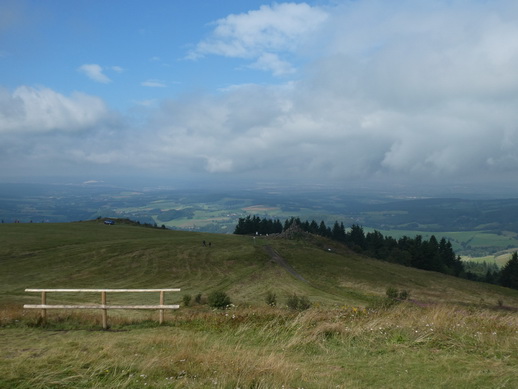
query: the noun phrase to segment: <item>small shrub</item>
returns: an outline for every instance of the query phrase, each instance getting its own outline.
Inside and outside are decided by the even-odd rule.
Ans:
[[[310,308],[311,307],[311,303],[309,299],[305,296],[303,296],[299,297],[298,295],[294,294],[290,296],[289,295],[287,302],[288,309],[289,308],[295,310],[305,310]]]
[[[301,296],[299,299],[298,309],[301,310],[306,310],[310,308],[311,307],[311,303],[308,297],[304,296]]]
[[[208,302],[209,306],[215,308],[220,309],[224,309],[230,305],[231,305],[231,301],[229,296],[224,292],[220,291],[218,291],[211,293],[208,297]]]
[[[401,300],[407,300],[410,296],[410,292],[407,290],[401,290],[398,295],[398,298]]]
[[[183,296],[183,302],[184,306],[189,306],[191,302],[192,298],[192,296],[188,294],[187,294]]]
[[[295,310],[299,309],[298,308],[299,297],[295,294],[288,296],[287,304],[288,308]]]
[[[202,294],[200,293],[196,295],[195,298],[195,302],[198,304],[202,304]]]
[[[397,299],[399,294],[399,292],[397,288],[392,287],[388,287],[386,290],[386,296],[391,299]]]
[[[276,294],[271,291],[268,291],[268,292],[265,299],[266,304],[273,307],[276,306],[277,302],[277,299]]]

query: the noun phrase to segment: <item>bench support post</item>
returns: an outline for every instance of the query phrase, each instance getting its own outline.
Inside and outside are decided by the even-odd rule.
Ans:
[[[45,323],[46,321],[46,317],[47,317],[46,313],[46,309],[43,308],[41,311],[41,317],[42,323]],[[46,305],[46,292],[44,291],[42,291],[41,298],[41,303],[42,305]]]
[[[159,324],[162,325],[164,320],[164,311],[165,310],[161,309],[159,311]],[[160,291],[160,305],[163,306],[164,304],[164,291]]]
[[[104,308],[102,310],[102,325],[104,330],[106,330],[108,328],[107,319],[107,310],[108,309]],[[101,303],[104,307],[106,304],[106,292],[104,291],[102,292],[101,293]]]

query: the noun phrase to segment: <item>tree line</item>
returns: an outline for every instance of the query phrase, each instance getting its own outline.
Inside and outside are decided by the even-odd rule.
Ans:
[[[248,235],[264,235],[282,233],[295,224],[303,231],[328,238],[343,243],[354,251],[377,259],[420,269],[433,271],[478,281],[494,283],[513,288],[518,289],[518,255],[515,253],[507,265],[500,270],[493,268],[487,270],[486,274],[481,275],[466,269],[460,257],[455,254],[450,241],[442,237],[439,241],[433,234],[428,240],[417,234],[414,238],[404,236],[398,239],[384,235],[378,231],[365,232],[362,226],[353,224],[347,231],[343,223],[335,222],[332,227],[326,225],[324,221],[318,223],[314,220],[310,221],[302,221],[298,218],[286,219],[284,223],[277,219],[273,220],[250,215],[244,218],[239,218],[233,234]]]

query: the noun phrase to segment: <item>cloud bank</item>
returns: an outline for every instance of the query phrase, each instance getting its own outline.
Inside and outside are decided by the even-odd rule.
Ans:
[[[114,169],[140,168],[167,177],[182,172],[204,172],[211,175],[268,178],[274,180],[293,178],[303,181],[322,180],[345,183],[354,180],[410,180],[441,183],[492,177],[507,181],[518,173],[518,7],[514,1],[498,0],[490,2],[442,1],[404,1],[394,2],[361,0],[322,8],[293,3],[277,4],[215,21],[210,34],[188,55],[200,62],[208,55],[242,58],[250,67],[280,75],[297,74],[290,81],[269,85],[238,84],[214,94],[193,94],[163,101],[160,106],[146,109],[146,119],[132,125],[123,120],[113,123],[113,117],[98,98],[80,94],[66,97],[50,90],[21,87],[10,93],[4,90],[0,95],[1,134],[5,148],[34,132],[46,139],[45,158],[92,166],[109,166]],[[38,155],[42,148],[25,137],[28,152]],[[75,135],[57,136],[73,129]],[[155,79],[147,86],[161,86]],[[63,157],[64,144],[70,151]]]

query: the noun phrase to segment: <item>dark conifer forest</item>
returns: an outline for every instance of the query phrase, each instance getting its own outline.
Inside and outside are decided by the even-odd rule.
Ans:
[[[450,241],[442,237],[439,241],[433,234],[428,240],[419,235],[412,237],[404,236],[398,239],[386,236],[376,230],[366,233],[361,225],[353,224],[347,231],[343,223],[335,222],[332,227],[328,226],[322,220],[319,224],[314,220],[304,222],[297,218],[286,219],[284,223],[277,219],[268,219],[250,215],[244,218],[240,218],[233,234],[248,235],[264,235],[279,234],[295,226],[305,232],[321,236],[342,243],[354,251],[369,257],[406,266],[437,272],[482,282],[487,282],[518,289],[518,268],[515,264],[518,260],[516,252],[513,256],[509,264],[500,270],[495,267],[483,268],[484,276],[480,275],[480,268],[476,273],[473,268],[466,268],[460,257],[455,254]]]

